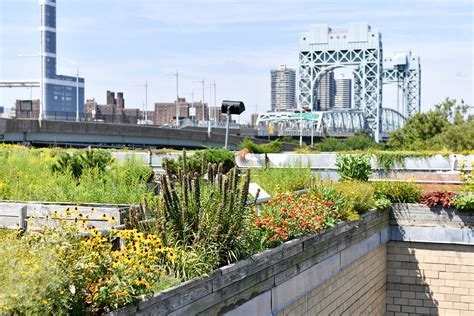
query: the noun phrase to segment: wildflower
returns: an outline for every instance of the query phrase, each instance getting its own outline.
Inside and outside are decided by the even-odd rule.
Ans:
[[[168,259],[172,261],[176,260],[177,256],[173,251],[169,251],[167,254]]]

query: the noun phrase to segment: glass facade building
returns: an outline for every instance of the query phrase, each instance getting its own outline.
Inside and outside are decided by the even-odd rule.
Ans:
[[[40,0],[41,12],[41,22],[40,26],[41,40],[42,92],[43,114],[43,119],[62,120],[75,120],[78,110],[80,118],[84,116],[84,78],[80,78],[72,76],[57,75],[56,60],[57,56],[56,45],[56,0]]]

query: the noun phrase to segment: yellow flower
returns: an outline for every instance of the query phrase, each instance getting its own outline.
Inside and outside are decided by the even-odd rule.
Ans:
[[[177,256],[176,255],[173,251],[169,251],[167,254],[168,259],[172,261],[176,260]]]

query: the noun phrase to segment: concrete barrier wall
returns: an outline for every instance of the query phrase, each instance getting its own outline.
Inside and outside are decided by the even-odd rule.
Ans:
[[[466,161],[465,168],[470,170],[474,159],[474,155],[451,155],[448,156],[436,155],[424,158],[404,158],[404,165],[394,165],[392,169],[397,170],[428,171],[445,171],[458,170],[460,161]],[[336,153],[306,154],[282,153],[280,154],[267,154],[269,165],[273,167],[285,167],[300,166],[304,167],[308,166],[312,169],[317,170],[336,170],[335,161],[336,163]],[[245,160],[236,157],[236,162],[239,167],[253,167],[260,168],[265,165],[265,154],[249,154],[245,156]],[[377,169],[377,162],[374,156],[371,161],[373,169]]]
[[[372,285],[360,283],[360,288],[355,287],[351,290],[354,297],[354,305],[345,305],[348,310],[364,310],[383,311],[385,307],[384,295],[379,295],[383,289],[385,273],[380,270],[384,266],[383,262],[385,245],[388,241],[388,213],[368,212],[360,221],[339,224],[335,228],[310,236],[288,242],[276,248],[267,250],[250,258],[216,270],[209,277],[194,279],[160,293],[136,306],[130,306],[111,313],[115,315],[215,315],[219,314],[230,315],[259,315],[282,314],[293,309],[299,309],[305,297],[319,298],[317,289],[334,279],[340,280],[341,288],[334,292],[334,297],[349,287],[342,284],[346,276],[353,275],[355,283],[361,270],[365,267],[370,275],[370,270],[377,271],[375,284],[379,289],[372,293],[378,293],[378,298],[361,309],[356,290],[371,291]],[[381,258],[382,262],[370,260],[377,257]],[[305,308],[312,307],[307,303]]]

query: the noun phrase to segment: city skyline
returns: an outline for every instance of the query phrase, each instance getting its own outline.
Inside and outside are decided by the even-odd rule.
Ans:
[[[363,20],[382,31],[385,57],[399,50],[411,50],[422,58],[422,111],[426,110],[447,97],[462,98],[471,106],[473,101],[472,82],[473,39],[472,22],[472,3],[468,1],[438,1],[436,6],[428,6],[429,1],[401,2],[382,5],[372,1],[344,2],[313,2],[301,1],[290,4],[278,1],[267,11],[269,2],[263,1],[253,4],[238,2],[215,3],[211,2],[190,3],[184,11],[176,4],[161,1],[119,2],[66,1],[58,3],[58,73],[73,74],[78,64],[82,75],[87,78],[86,99],[95,98],[102,103],[103,92],[108,89],[124,91],[128,97],[128,106],[140,107],[144,100],[144,89],[138,85],[147,80],[152,86],[148,93],[148,110],[154,102],[176,100],[175,80],[172,74],[178,69],[182,74],[180,81],[180,96],[190,100],[193,88],[195,101],[202,99],[202,88],[196,80],[217,81],[217,101],[224,99],[242,99],[248,106],[247,118],[258,103],[258,111],[270,109],[269,71],[282,63],[297,69],[298,37],[311,24],[327,23],[343,30],[353,21],[346,19],[348,11],[354,19]],[[18,57],[19,54],[34,54],[39,52],[39,6],[36,0],[11,1],[5,0],[0,3],[0,79],[35,79],[39,74],[39,62],[33,58]],[[0,105],[11,108],[16,98],[29,98],[30,92],[25,89],[1,89]],[[393,107],[394,93],[384,93],[384,104]],[[33,98],[39,97],[39,89],[33,89]],[[446,47],[447,52],[441,52],[439,46]],[[206,89],[205,102],[210,100]]]

